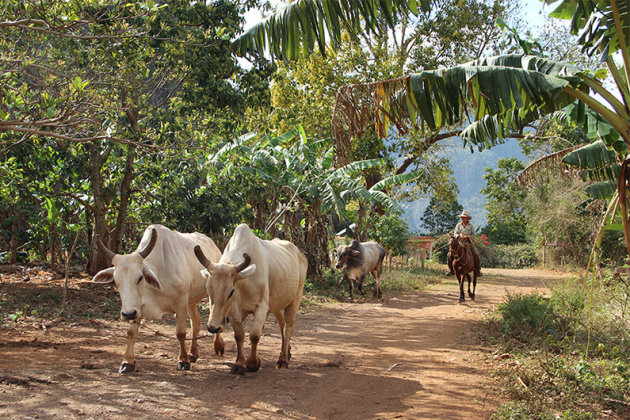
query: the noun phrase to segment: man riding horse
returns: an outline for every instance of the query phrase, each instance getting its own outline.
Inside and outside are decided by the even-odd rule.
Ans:
[[[474,226],[470,223],[471,217],[467,211],[463,210],[461,215],[459,216],[461,220],[456,226],[452,233],[452,235],[456,238],[463,235],[469,236],[472,238],[475,232]],[[476,273],[478,277],[482,276],[481,272],[480,257],[478,250],[471,239],[471,249],[473,256]],[[453,256],[450,251],[447,256],[447,263],[449,270],[445,275],[454,275],[453,266]]]

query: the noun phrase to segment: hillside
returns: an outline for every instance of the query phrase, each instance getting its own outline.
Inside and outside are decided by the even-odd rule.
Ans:
[[[463,147],[461,142],[454,142],[447,152],[451,160],[457,185],[459,189],[458,201],[473,216],[472,223],[478,228],[486,224],[485,196],[479,191],[485,186],[485,182],[482,178],[486,167],[496,168],[499,159],[509,157],[515,157],[524,162],[528,160],[522,152],[517,141],[512,139],[506,143],[482,152],[475,151],[471,154],[470,149]],[[429,203],[429,197],[409,203],[401,203],[405,211],[403,216],[407,219],[412,232],[422,231],[419,221]]]

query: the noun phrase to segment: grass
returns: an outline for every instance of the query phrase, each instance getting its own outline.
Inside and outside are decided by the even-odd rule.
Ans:
[[[550,297],[544,297],[536,293],[524,294],[510,294],[487,321],[482,336],[486,343],[495,347],[495,374],[510,401],[500,407],[494,415],[493,419],[569,419],[630,418],[630,322],[619,302],[628,301],[624,297],[630,290],[621,290],[616,283],[614,288],[601,283],[596,285],[593,305],[589,312],[589,285],[580,280],[573,280],[554,289]]]
[[[429,284],[438,283],[443,277],[443,269],[427,266],[423,268],[417,267],[384,269],[381,278],[381,286],[385,295],[389,291],[412,290],[421,290]],[[342,281],[342,273],[338,271],[328,270],[320,281],[314,282],[309,279],[306,280],[302,305],[317,304],[322,304],[345,301],[349,301],[349,287],[347,282]],[[371,299],[375,284],[372,274],[368,274],[363,285],[366,295],[360,295],[355,284],[355,301],[367,298]]]

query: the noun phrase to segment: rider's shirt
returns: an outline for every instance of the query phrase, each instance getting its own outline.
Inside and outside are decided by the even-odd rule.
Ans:
[[[475,232],[474,226],[470,223],[469,222],[465,228],[461,222],[459,222],[456,226],[453,232],[454,235],[457,236],[462,235],[466,235],[473,236]]]

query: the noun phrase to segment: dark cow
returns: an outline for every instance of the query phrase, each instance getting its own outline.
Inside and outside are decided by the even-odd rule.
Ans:
[[[367,273],[371,272],[375,280],[376,286],[374,294],[378,299],[382,298],[381,280],[382,264],[386,253],[384,248],[376,242],[372,241],[359,243],[356,239],[348,246],[343,244],[333,251],[336,255],[336,269],[344,268],[344,279],[348,279],[351,300],[353,298],[354,282],[358,280],[358,288],[360,293],[364,295],[363,286],[363,282]]]

